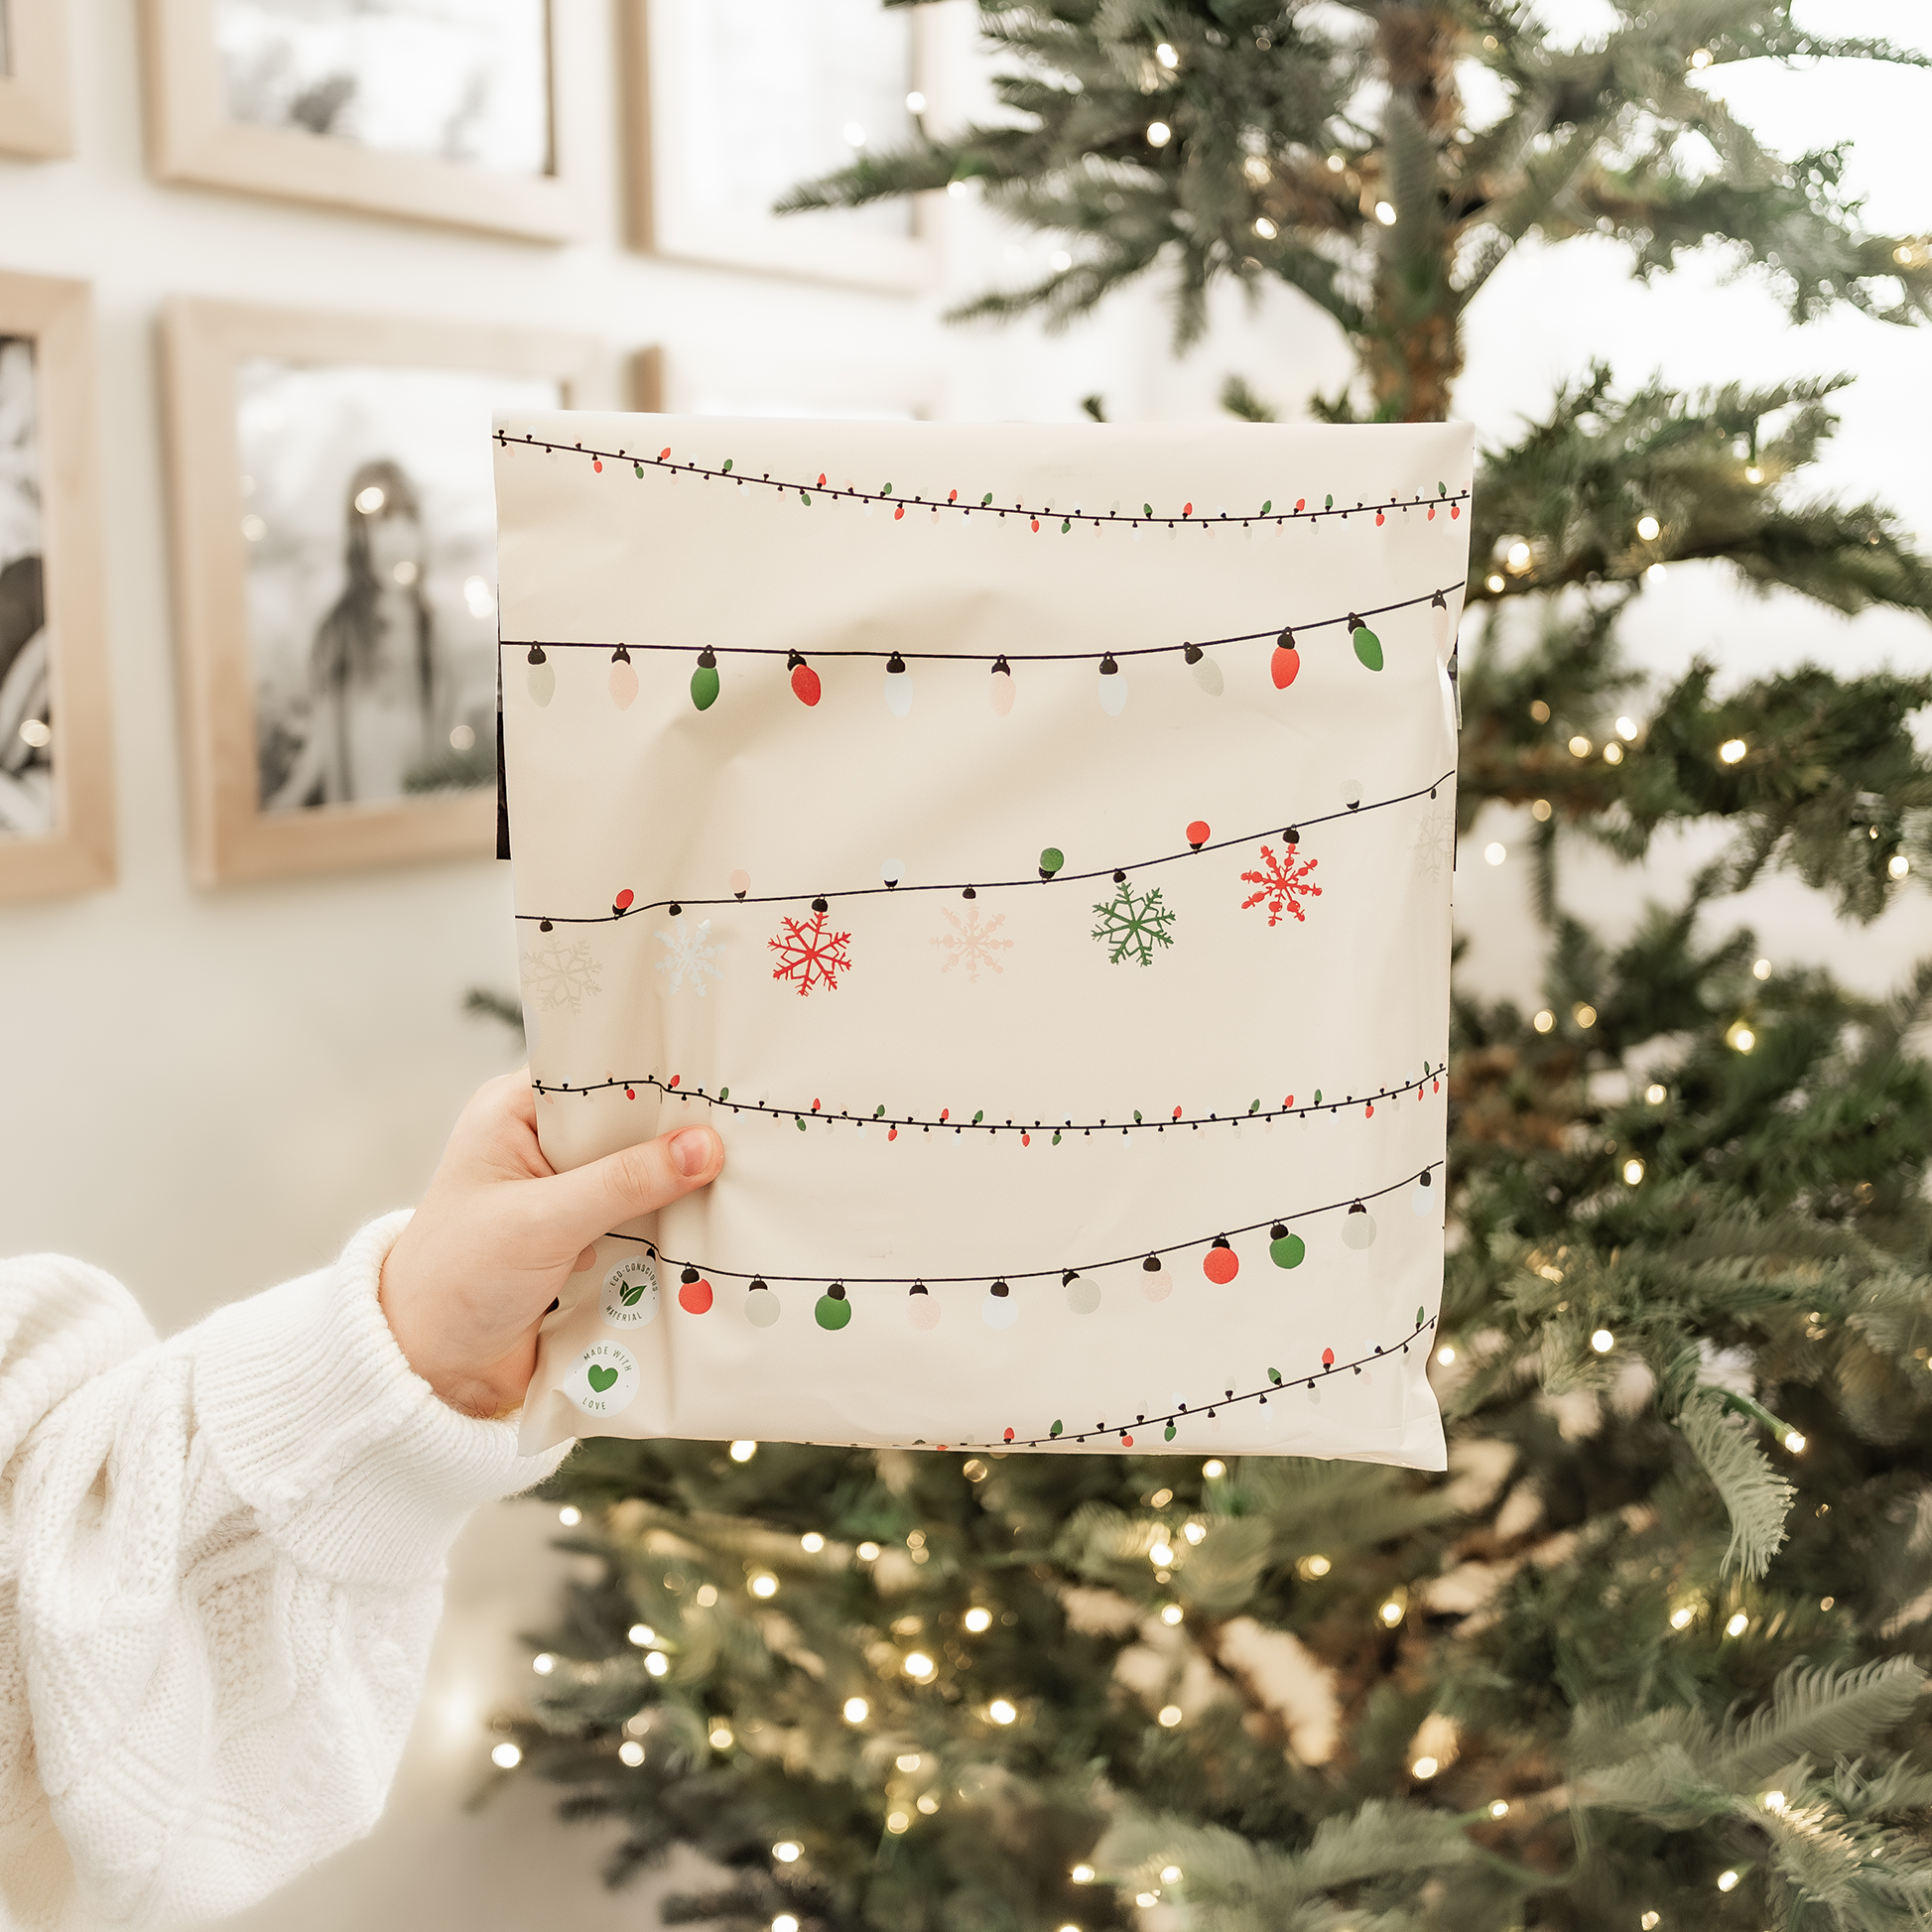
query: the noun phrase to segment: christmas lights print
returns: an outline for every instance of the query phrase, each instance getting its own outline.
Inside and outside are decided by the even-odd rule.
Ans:
[[[736,903],[791,905],[809,901],[815,912],[827,910],[834,899],[943,891],[970,902],[986,892],[1027,888],[1040,891],[1045,863],[1036,864],[1024,875],[962,880],[922,880],[908,877],[895,861],[896,880],[840,889],[750,894],[750,874],[741,868],[729,875],[729,897],[681,895],[639,904],[627,885],[613,895],[609,914],[518,913],[515,918],[549,931],[552,926],[618,923],[633,912],[721,906]],[[1432,800],[1455,775],[1451,769],[1419,787],[1376,800],[1363,799],[1359,783],[1352,778],[1337,788],[1342,810],[1298,818],[1281,830],[1278,824],[1221,838],[1198,842],[1186,837],[1181,847],[1124,863],[1052,872],[1050,886],[1110,879],[1115,890],[1128,882],[1130,875],[1215,852],[1259,845],[1264,838],[1298,845],[1303,830],[1367,816],[1426,798]]]
[[[554,697],[556,688],[556,672],[541,644],[531,643],[527,652],[527,687],[533,701],[541,708],[548,707]]]
[[[1352,612],[1347,619],[1355,655],[1364,668],[1372,672],[1380,672],[1384,667],[1384,657],[1381,642],[1376,633],[1369,629],[1361,617]]]
[[[1270,1364],[1246,1391],[1224,1385],[1222,1394],[1190,1403],[1179,1394],[1168,1412],[1136,1412],[1130,1422],[1096,1419],[1091,1430],[1070,1427],[1063,1418],[1055,1418],[1042,1436],[1023,1437],[1014,1426],[1005,1427],[996,1437],[936,1444],[938,1449],[1045,1449],[1112,1440],[1125,1450],[1136,1447],[1135,1430],[1161,1429],[1163,1442],[1173,1443],[1183,1425],[1204,1420],[1213,1424],[1222,1409],[1255,1404],[1266,1408],[1270,1397],[1284,1394],[1300,1385],[1309,1401],[1320,1403],[1319,1384],[1346,1373],[1352,1378],[1371,1382],[1376,1369],[1390,1365],[1424,1344],[1437,1322],[1418,1306],[1413,1328],[1387,1345],[1371,1344],[1368,1352],[1351,1360],[1338,1360],[1332,1348],[1324,1348],[1319,1364],[1286,1371]]]
[[[1182,1105],[1131,1109],[1122,1117],[1035,1119],[1000,1117],[982,1105],[967,1115],[945,1104],[924,1112],[889,1112],[883,1101],[870,1108],[832,1108],[819,1097],[792,1105],[732,1098],[729,1083],[712,1092],[676,1074],[611,1076],[585,1083],[532,1081],[532,1091],[545,1097],[615,1095],[634,1101],[639,1092],[654,1091],[666,1098],[731,1115],[760,1116],[800,1126],[849,1127],[860,1135],[873,1126],[886,1129],[888,1140],[919,1134],[1007,1137],[1027,1147],[1050,1135],[1053,1145],[1065,1138],[1117,1134],[1154,1136],[1216,1128],[1268,1127],[1274,1122],[1346,1114],[1372,1120],[1376,1104],[1413,1098],[1420,1102],[1441,1092],[1443,1066],[1439,1063],[1418,1078],[1326,1099],[1320,1087],[1305,1100],[1288,1091],[1277,1105],[1254,1095],[1246,1104],[1203,1112]]]
[[[1240,1267],[1234,1237],[1254,1232],[1260,1224],[1196,1241],[1095,1263],[984,1276],[841,1277],[826,1282],[811,1310],[816,1327],[836,1337],[856,1320],[851,1286],[905,1288],[909,1323],[918,1332],[931,1333],[942,1322],[943,1304],[932,1286],[984,1286],[977,1308],[983,1325],[998,1332],[1020,1327],[1024,1303],[1014,1284],[1058,1281],[1066,1309],[1078,1317],[1090,1316],[1101,1305],[1108,1271],[1123,1269],[1156,1286],[1144,1290],[1148,1301],[1165,1301],[1170,1290],[1162,1256],[1202,1248],[1204,1274],[1215,1287],[1232,1282]],[[1259,1404],[1299,1386],[1315,1401],[1319,1384],[1339,1376],[1372,1381],[1374,1371],[1406,1356],[1436,1325],[1420,1305],[1411,1330],[1345,1361],[1331,1345],[1322,1347],[1319,1357],[1288,1368],[1269,1363],[1246,1391],[1231,1385],[1193,1399],[1179,1390],[1167,1412],[1141,1410],[1111,1423],[1101,1416],[1088,1429],[1058,1417],[1038,1436],[1026,1437],[1011,1423],[984,1441],[971,1438],[933,1445],[939,1448],[979,1447],[1050,1448],[1117,1438],[1123,1447],[1134,1447],[1134,1429],[1160,1428],[1169,1443],[1188,1421],[1213,1421],[1224,1406]],[[608,1235],[641,1246],[649,1260],[681,1270],[680,1308],[691,1317],[707,1317],[716,1305],[708,1273],[749,1283],[740,1309],[748,1325],[762,1332],[780,1325],[785,1310],[771,1283],[811,1286],[825,1277],[738,1273],[675,1260],[642,1236]],[[1405,1188],[1420,1192],[1433,1184],[1433,1167],[1346,1204],[1337,1202],[1288,1217],[1310,1226],[1346,1207],[1342,1238],[1350,1247],[1361,1246],[1358,1229],[1373,1223],[1364,1204]],[[1269,1253],[1280,1266],[1298,1265],[1306,1245],[1279,1221],[1269,1225]],[[599,1392],[617,1378],[600,1365],[590,1387]],[[598,1345],[580,1358],[580,1369],[600,1357],[606,1345]],[[1281,1258],[1289,1241],[1297,1243],[1292,1260]],[[612,1282],[628,1270],[612,1270]]]
[[[780,959],[772,970],[772,978],[789,983],[803,997],[816,989],[837,990],[841,975],[850,969],[849,931],[834,931],[829,922],[829,906],[822,897],[814,901],[810,920],[802,921],[789,917],[782,919],[780,933],[766,944]]]
[[[607,684],[612,701],[619,710],[626,710],[635,700],[640,688],[637,674],[626,647],[618,645],[613,652]]]
[[[1209,639],[1136,646],[1116,644],[1090,650],[986,653],[939,653],[889,646],[816,650],[819,661],[883,660],[882,694],[887,711],[897,718],[910,715],[915,694],[914,664],[991,667],[989,698],[995,716],[1009,715],[1017,695],[1015,666],[1092,662],[1096,668],[1095,694],[1103,714],[1119,716],[1127,705],[1129,685],[1124,660],[1178,658],[1195,686],[1215,698],[1224,694],[1227,678],[1219,651],[1234,666],[1243,663],[1238,647],[1272,643],[1266,664],[1275,691],[1292,687],[1302,665],[1296,634],[1344,628],[1363,669],[1382,669],[1383,645],[1360,612],[1349,613],[1300,620],[1295,628],[1269,629]],[[698,649],[685,643],[548,639],[502,639],[502,648],[527,652],[529,693],[541,708],[549,707],[558,687],[550,652],[609,654],[608,694],[619,710],[627,710],[640,691],[632,653],[671,653],[690,661],[689,698],[698,712],[712,710],[724,690],[718,658],[780,659],[794,697],[808,709],[817,709],[825,694],[821,672],[799,652],[786,646],[744,645],[709,640]],[[1449,615],[1442,587],[1436,587],[1372,609],[1376,617],[1428,606],[1433,620]]]
[[[788,1274],[764,1268],[749,1272],[679,1259],[664,1252],[659,1243],[643,1236],[608,1231],[604,1237],[641,1247],[661,1265],[681,1271],[680,1306],[692,1315],[708,1313],[712,1305],[711,1277],[757,1284],[811,1285],[831,1281],[827,1292],[844,1301],[851,1287],[923,1289],[929,1286],[983,1286],[998,1300],[1010,1299],[1013,1283],[1065,1282],[1072,1274],[1105,1279],[1111,1270],[1165,1271],[1165,1257],[1193,1253],[1219,1258],[1207,1272],[1219,1285],[1232,1279],[1240,1263],[1234,1241],[1262,1232],[1270,1248],[1290,1222],[1325,1238],[1336,1236],[1348,1249],[1358,1250],[1373,1240],[1375,1224],[1366,1204],[1418,1185],[1418,1170],[1411,1168],[1382,1187],[1315,1207],[1304,1208],[1174,1243],[1092,1261],[1058,1261],[1045,1266],[986,1274],[946,1275],[929,1272],[881,1276],[845,1273],[834,1279],[825,1275]],[[1432,1173],[1444,1166],[1439,1160],[1419,1172]]]
[[[985,490],[976,500],[959,485],[931,495],[897,493],[890,478],[871,490],[847,480],[833,485],[826,470],[811,477],[775,478],[767,471],[754,476],[737,468],[734,456],[711,462],[677,461],[669,445],[652,454],[554,443],[527,433],[519,438],[499,428],[493,438],[501,449],[580,457],[596,473],[621,479],[626,464],[631,478],[689,475],[742,489],[770,491],[805,508],[847,501],[891,510],[891,522],[902,523],[908,510],[1007,522],[1033,536],[1048,530],[1069,536],[1077,526],[1137,530],[1144,525],[1209,530],[1255,525],[1287,526],[1358,518],[1382,527],[1390,514],[1422,511],[1429,522],[1444,508],[1454,522],[1471,496],[1468,484],[1455,490],[1439,479],[1434,498],[1421,491],[1340,506],[1328,491],[1322,509],[1311,509],[1306,493],[1280,508],[1267,496],[1250,513],[1222,507],[1212,513],[1185,496],[1177,513],[1144,500],[1138,516],[1114,503],[1104,512],[1087,510],[1079,503],[1061,507],[995,501],[995,491]]]

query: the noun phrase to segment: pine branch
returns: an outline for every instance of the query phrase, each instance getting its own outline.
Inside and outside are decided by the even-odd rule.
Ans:
[[[1921,320],[1932,300],[1932,246],[1864,229],[1859,203],[1844,196],[1839,150],[1781,161],[1694,79],[1728,61],[1840,59],[1919,65],[1923,58],[1878,40],[1805,35],[1792,24],[1788,0],[1683,0],[1626,15],[1597,44],[1559,50],[1529,15],[1510,8],[1316,9],[1169,0],[1158,6],[980,0],[981,37],[1008,62],[993,77],[1002,118],[875,157],[796,189],[778,204],[786,212],[861,205],[881,198],[973,183],[1009,217],[1073,242],[1074,267],[1023,289],[988,292],[963,306],[962,317],[1001,319],[1037,312],[1058,327],[1167,259],[1178,343],[1195,340],[1214,283],[1276,277],[1303,292],[1355,340],[1379,414],[1441,416],[1462,361],[1459,329],[1473,296],[1521,242],[1612,232],[1629,244],[1639,276],[1669,272],[1682,250],[1720,239],[1806,318],[1842,302],[1896,323]],[[1481,59],[1504,95],[1503,113],[1480,131],[1457,125],[1456,58]],[[1694,145],[1710,157],[1701,173],[1680,159]]]
[[[1124,1890],[1159,1881],[1160,1871],[1177,1867],[1184,1875],[1173,1883],[1205,1924],[1230,1932],[1287,1932],[1337,1923],[1324,1911],[1307,1909],[1366,1881],[1437,1872],[1472,1862],[1476,1853],[1457,1820],[1437,1812],[1371,1800],[1349,1815],[1323,1820],[1304,1852],[1291,1853],[1260,1847],[1229,1832],[1201,1828],[1179,1818],[1130,1815],[1113,1824],[1095,1854],[1096,1865]],[[1399,1925],[1415,1923],[1403,1914],[1376,1922]]]
[[[466,990],[462,1003],[463,1012],[492,1018],[513,1029],[521,1039],[524,1028],[524,1019],[520,999],[492,988],[473,986]]]
[[[1927,1686],[1926,1672],[1910,1660],[1896,1656],[1849,1670],[1790,1668],[1778,1677],[1769,1706],[1726,1730],[1709,1770],[1714,1782],[1741,1791],[1748,1790],[1801,1756],[1840,1756],[1867,1749],[1906,1718]]]
[[[1895,518],[1873,505],[1789,504],[1779,485],[1814,459],[1837,423],[1824,404],[1849,378],[1787,383],[1747,392],[1734,384],[1687,400],[1654,382],[1624,399],[1612,395],[1608,367],[1599,362],[1583,383],[1560,391],[1545,422],[1526,426],[1514,445],[1483,452],[1474,511],[1471,598],[1481,600],[1566,586],[1634,582],[1655,564],[1706,559],[1730,562],[1754,587],[1784,586],[1848,612],[1878,603],[1932,616],[1932,565],[1904,537]],[[1488,561],[1517,539],[1528,543],[1528,561],[1499,575]]]
[[[1220,395],[1221,407],[1241,420],[1256,423],[1271,423],[1279,420],[1278,410],[1258,397],[1241,375],[1231,374],[1224,379]]]
[[[1784,1525],[1796,1490],[1774,1472],[1746,1426],[1731,1418],[1722,1399],[1704,1391],[1683,1407],[1677,1425],[1725,1501],[1732,1523],[1732,1537],[1724,1559],[1725,1570],[1735,1566],[1751,1578],[1762,1577],[1784,1539]]]

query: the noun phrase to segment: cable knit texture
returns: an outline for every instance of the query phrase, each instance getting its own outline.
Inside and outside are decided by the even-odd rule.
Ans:
[[[0,1262],[0,1924],[25,1928],[155,1927],[237,1911],[373,1825],[380,1813],[422,1687],[449,1546],[471,1508],[543,1479],[563,1452],[520,1458],[513,1421],[475,1421],[447,1408],[401,1356],[376,1298],[382,1260],[408,1218],[399,1214],[365,1227],[334,1266],[220,1311],[185,1334],[160,1344],[127,1291],[100,1271],[55,1256]]]

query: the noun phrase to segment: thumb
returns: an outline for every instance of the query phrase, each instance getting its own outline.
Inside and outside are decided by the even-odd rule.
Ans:
[[[724,1151],[719,1136],[709,1127],[687,1127],[538,1182],[547,1228],[575,1253],[597,1235],[630,1221],[655,1212],[711,1181],[722,1168]]]

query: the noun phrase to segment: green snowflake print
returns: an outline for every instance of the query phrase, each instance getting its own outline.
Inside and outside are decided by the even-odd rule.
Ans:
[[[1144,967],[1151,965],[1156,947],[1170,948],[1174,942],[1170,933],[1177,915],[1164,904],[1158,887],[1137,895],[1130,884],[1123,882],[1111,900],[1093,907],[1099,918],[1091,936],[1108,947],[1109,962],[1118,965],[1132,959]]]

